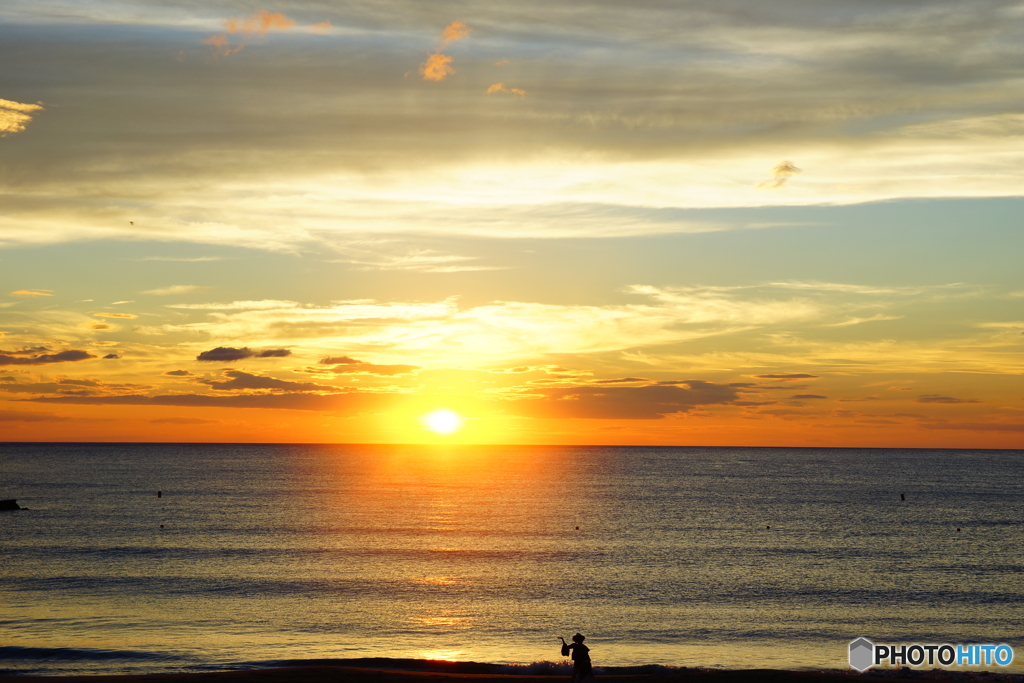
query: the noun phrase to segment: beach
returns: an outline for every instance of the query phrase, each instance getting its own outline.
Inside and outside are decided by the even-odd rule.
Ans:
[[[32,683],[228,683],[509,683],[510,679],[524,683],[539,683],[569,680],[563,676],[473,674],[444,671],[406,671],[328,666],[194,673],[173,673],[134,675],[31,676]],[[672,673],[620,675],[604,675],[599,677],[603,683],[827,683],[850,679],[848,675],[840,673],[806,672],[761,669],[741,670],[682,669]],[[0,676],[0,683],[18,683],[26,680],[25,676]]]

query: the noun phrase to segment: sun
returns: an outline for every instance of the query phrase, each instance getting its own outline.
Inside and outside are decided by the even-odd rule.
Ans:
[[[462,425],[462,419],[459,415],[452,411],[447,409],[439,409],[422,416],[421,420],[428,429],[440,434],[450,434],[459,430]]]

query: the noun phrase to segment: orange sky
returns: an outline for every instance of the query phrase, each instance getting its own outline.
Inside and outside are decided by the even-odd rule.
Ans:
[[[0,53],[9,76],[0,89],[0,441],[130,441],[409,442],[1024,448],[1024,298],[1020,131],[1024,130],[1013,21],[946,10],[822,3],[812,12],[785,12],[786,2],[758,5],[756,21],[727,7],[621,8],[598,5],[567,15],[554,4],[422,5],[390,2],[330,9],[298,2],[283,12],[211,4],[201,12],[157,1],[125,7],[89,4],[72,17],[50,1],[0,10]],[[464,421],[449,435],[431,431],[420,418],[437,408],[455,411]]]

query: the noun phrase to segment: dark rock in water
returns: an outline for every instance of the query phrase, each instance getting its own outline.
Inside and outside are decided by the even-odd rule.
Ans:
[[[7,500],[0,500],[0,511],[10,511],[23,509],[17,503],[16,499],[9,499]]]

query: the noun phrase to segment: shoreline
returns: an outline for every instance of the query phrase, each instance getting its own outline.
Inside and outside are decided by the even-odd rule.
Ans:
[[[336,666],[303,666],[261,669],[133,674],[80,674],[64,675],[0,674],[0,683],[16,683],[30,680],[39,683],[55,683],[73,681],[81,683],[442,683],[447,680],[480,683],[507,683],[511,679],[532,683],[569,680],[569,676],[558,674],[470,673],[453,671],[388,669]],[[848,680],[853,673],[797,671],[769,669],[713,669],[687,668],[672,672],[613,674],[599,674],[596,678],[614,683],[837,683]]]
[[[531,683],[569,680],[569,676],[558,674],[483,673],[436,670],[413,670],[331,665],[315,665],[272,668],[197,672],[177,672],[133,674],[72,674],[66,675],[0,674],[0,683],[24,683],[27,679],[37,683],[190,683],[444,683],[448,681],[463,683],[509,683],[509,678]],[[862,673],[850,669],[812,671],[773,669],[715,669],[695,667],[649,673],[598,674],[597,679],[615,683],[848,683],[851,678],[904,678],[938,680],[975,680],[1024,682],[1024,674],[983,671],[892,669],[869,670]]]

